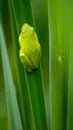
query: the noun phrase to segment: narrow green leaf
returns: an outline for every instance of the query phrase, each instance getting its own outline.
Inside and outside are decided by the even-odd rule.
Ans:
[[[36,127],[36,130],[39,129],[37,130],[42,130],[46,129],[47,130],[48,129],[47,122],[47,117],[44,115],[46,115],[46,111],[44,105],[45,104],[44,99],[44,95],[42,95],[43,93],[43,88],[41,88],[42,84],[42,80],[40,80],[41,76],[40,68],[30,73],[26,72],[26,76],[29,87],[29,89],[31,100],[33,113]]]
[[[71,33],[71,37],[70,50],[70,56],[69,69],[69,81],[68,94],[68,109],[67,122],[67,130],[73,130],[73,37]],[[71,30],[71,31],[73,34],[73,30]],[[71,28],[73,29],[73,27]]]
[[[68,86],[68,103],[67,107],[68,105],[67,119],[67,130],[73,130],[73,1],[69,0],[71,1],[67,1],[67,5],[68,15],[67,13],[68,19],[68,27],[67,25],[68,29],[69,32],[68,33],[68,38],[69,38],[68,42],[70,47],[69,58],[69,71]]]
[[[50,69],[49,67],[50,73],[50,100],[51,108],[50,106],[51,120],[51,129],[54,130],[64,130],[66,129],[67,117],[67,98],[68,80],[68,60],[69,48],[69,44],[67,40],[68,34],[67,35],[68,30],[67,25],[67,14],[66,16],[67,11],[67,9],[66,11],[67,6],[65,2],[66,1],[56,0],[48,0],[48,10],[49,28],[49,52],[50,58],[49,63]]]
[[[1,48],[0,50],[0,76],[1,74],[0,79],[0,129],[3,130],[8,129],[7,122],[8,124],[7,113],[7,109],[6,98],[4,85],[3,72],[1,58]]]
[[[10,126],[11,130],[14,130],[12,129],[17,130],[22,130],[22,125],[20,117],[20,115],[19,111],[16,97],[14,89],[14,85],[11,72],[9,61],[6,48],[5,43],[6,43],[4,35],[4,33],[2,23],[0,18],[0,44],[1,48],[2,60],[3,66],[4,76],[5,82],[6,96],[8,109],[10,124]]]
[[[9,2],[8,0],[9,4],[10,18],[11,22],[12,36],[13,40],[14,52],[14,56],[15,60],[16,68],[17,79],[16,88],[18,103],[20,111],[21,117],[23,128],[25,130],[31,129],[30,130],[34,129],[34,124],[32,116],[32,112],[30,103],[30,99],[28,89],[26,82],[26,80],[22,65],[19,58],[19,48],[18,37],[16,25],[14,16],[11,4],[10,0]]]
[[[34,18],[35,20],[35,24],[38,35],[38,37],[42,47],[42,51],[41,64],[42,73],[44,88],[46,102],[47,116],[49,119],[49,43],[48,45],[49,41],[49,37],[48,22],[48,11],[47,0],[43,1],[44,0],[40,0],[34,1],[36,0],[31,0],[32,7],[33,11]],[[45,20],[42,19],[44,18]],[[48,125],[49,127],[49,122]]]
[[[37,129],[40,130],[48,129],[47,124],[46,112],[45,105],[44,94],[43,90],[42,77],[40,69],[40,66],[39,69],[37,69],[33,71],[30,73],[27,72],[27,71],[22,72],[24,73],[25,72],[25,74],[27,82],[29,93],[31,101],[32,110],[34,118],[36,129],[37,130]],[[21,1],[19,0],[16,2],[15,0],[11,0],[13,8],[15,19],[18,32],[18,34],[19,34],[21,26],[26,22],[31,25],[34,26],[33,18],[31,8],[30,1],[28,0]],[[22,69],[22,64],[21,67]]]

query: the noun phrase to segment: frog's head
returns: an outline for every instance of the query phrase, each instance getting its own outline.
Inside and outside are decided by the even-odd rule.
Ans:
[[[32,42],[34,39],[34,41],[38,40],[36,33],[34,28],[26,23],[24,23],[21,29],[21,32],[19,37],[19,41],[21,48],[23,45],[21,44],[23,44],[25,40],[30,40],[31,38]]]
[[[29,25],[26,23],[22,26],[21,31],[21,33],[23,37],[29,37],[29,38],[33,36],[35,32],[34,28]]]

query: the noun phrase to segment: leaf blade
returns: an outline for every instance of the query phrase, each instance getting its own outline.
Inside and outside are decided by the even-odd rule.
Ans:
[[[1,49],[2,58],[3,66],[4,75],[5,83],[6,94],[8,109],[10,121],[10,124],[11,130],[15,129],[16,130],[18,129],[19,130],[21,129],[22,130],[22,125],[19,112],[17,101],[14,89],[14,85],[11,73],[10,65],[9,62],[7,52],[5,45],[5,41],[3,29],[1,22],[0,23],[0,35],[1,45],[0,43]]]

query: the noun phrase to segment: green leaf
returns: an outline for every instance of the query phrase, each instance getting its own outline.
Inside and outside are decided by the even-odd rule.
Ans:
[[[70,50],[70,55],[69,68],[69,81],[68,94],[68,109],[67,122],[67,130],[72,130],[73,128],[73,121],[72,123],[73,117],[73,99],[72,101],[73,97],[73,37],[71,33],[71,37]],[[72,29],[71,31],[73,34],[73,28],[71,25]]]
[[[67,119],[67,130],[73,130],[73,1],[69,0],[71,1],[67,1],[67,7],[68,13],[67,14],[68,18],[67,18],[68,20],[67,24],[68,22],[67,28],[68,26],[68,38],[67,36],[69,47],[70,45],[69,50],[70,48],[69,54],[67,58],[67,60],[69,56],[69,70],[68,85],[68,103],[67,108],[68,106]]]
[[[49,119],[49,105],[50,107],[49,102],[49,43],[48,45],[49,41],[49,37],[48,22],[48,11],[47,0],[44,1],[40,0],[34,1],[36,0],[31,0],[32,8],[35,21],[35,24],[38,35],[38,38],[41,44],[42,50],[41,64],[42,74],[43,81],[44,87],[45,96],[46,102],[47,116]],[[42,19],[44,18],[45,20]]]
[[[7,52],[5,44],[6,43],[4,33],[2,24],[1,20],[1,16],[0,19],[0,39],[1,53],[2,57],[3,69],[4,73],[5,85],[6,95],[8,110],[9,116],[10,126],[11,130],[14,130],[12,129],[17,130],[22,130],[22,125],[20,117],[20,115],[19,111],[16,97],[15,93],[13,80],[12,77],[11,70],[10,66]]]
[[[68,11],[67,8],[66,1],[56,0],[48,0],[48,10],[49,28],[49,52],[50,58],[49,62],[50,78],[50,100],[51,108],[50,106],[51,122],[51,129],[54,130],[59,130],[66,129],[67,121],[67,99],[68,81],[68,66],[69,58],[68,56],[69,52],[68,33],[69,35],[68,31],[69,27],[66,25],[68,25],[67,21],[68,19],[67,15]]]
[[[24,72],[26,77],[28,89],[31,102],[31,104],[34,120],[36,129],[41,130],[48,129],[47,124],[46,111],[45,106],[44,93],[43,88],[42,77],[40,67],[38,67],[40,68],[33,71],[30,73],[29,73],[26,71],[21,72],[23,73],[24,76]],[[27,23],[30,25],[34,26],[33,18],[31,9],[31,5],[29,0],[26,0],[22,1],[18,0],[18,2],[14,1],[16,0],[11,0],[14,14],[16,24],[18,33],[19,34],[21,26],[26,22]],[[24,70],[22,66],[21,64],[21,69]],[[23,78],[22,81],[23,83]]]
[[[13,42],[14,50],[14,54],[16,69],[16,75],[17,79],[16,84],[16,88],[18,103],[20,111],[21,117],[23,128],[25,130],[31,129],[30,130],[34,129],[34,122],[32,116],[32,112],[30,102],[30,100],[28,88],[26,82],[25,74],[21,63],[19,57],[19,48],[18,37],[17,30],[16,26],[15,19],[12,8],[11,3],[9,0],[9,8],[10,14],[11,26],[12,34]]]

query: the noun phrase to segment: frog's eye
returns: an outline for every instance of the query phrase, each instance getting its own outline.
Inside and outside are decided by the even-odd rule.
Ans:
[[[21,28],[21,33],[25,33],[24,32]]]
[[[21,28],[21,33],[25,33],[27,31],[22,29]]]

